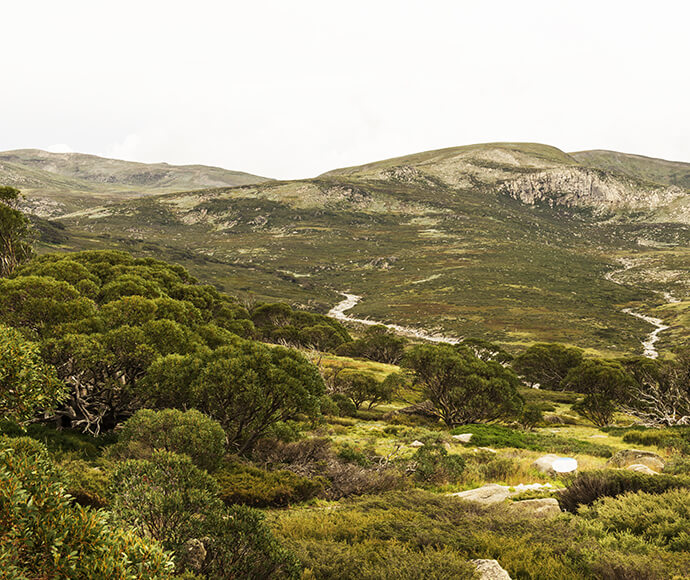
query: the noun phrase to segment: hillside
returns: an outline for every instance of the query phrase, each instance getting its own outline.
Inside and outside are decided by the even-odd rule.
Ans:
[[[689,239],[687,194],[677,187],[644,182],[620,174],[586,168],[556,148],[533,144],[490,144],[431,152],[330,172],[315,179],[269,183],[169,194],[96,207],[61,217],[69,237],[60,249],[119,248],[184,263],[197,275],[251,301],[286,298],[303,307],[326,313],[348,291],[363,298],[348,314],[454,336],[473,336],[494,339],[514,349],[537,340],[563,341],[607,353],[642,353],[641,342],[655,327],[622,311],[626,307],[665,320],[672,328],[660,336],[661,341],[688,335],[687,309],[690,284],[687,269]],[[666,292],[677,302],[667,303]]]
[[[643,156],[603,150],[594,150],[590,151],[583,151],[569,154],[583,166],[621,173],[630,177],[662,184],[673,185],[686,189],[690,189],[690,163],[670,161]]]
[[[176,166],[165,163],[148,164],[111,159],[77,153],[53,153],[35,149],[0,152],[0,182],[21,189],[26,197],[25,208],[42,217],[54,216],[105,203],[149,194],[214,187],[233,186],[265,182],[269,179],[245,173],[201,165]]]

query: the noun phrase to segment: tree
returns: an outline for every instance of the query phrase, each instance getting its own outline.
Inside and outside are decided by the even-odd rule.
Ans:
[[[415,372],[415,385],[425,397],[431,401],[435,414],[451,427],[474,422],[488,421],[519,416],[524,403],[517,390],[519,381],[514,373],[497,362],[480,360],[467,347],[442,344],[416,346],[405,357],[403,365]]]
[[[634,380],[619,361],[601,359],[587,359],[574,368],[570,370],[562,384],[565,389],[585,394],[585,398],[572,408],[599,427],[609,425],[617,408],[629,393],[634,384]]]
[[[342,371],[333,373],[332,382],[332,388],[334,392],[347,396],[352,401],[357,411],[367,400],[369,409],[383,402],[390,402],[394,390],[398,384],[395,379],[388,379],[388,377],[382,381],[377,380],[374,376],[369,373],[343,369]]]
[[[58,379],[55,369],[44,362],[40,355],[38,345],[26,340],[18,330],[0,325],[0,416],[22,421],[33,418],[38,411],[51,412],[66,396],[66,386]]]
[[[20,197],[20,191],[14,188],[6,186],[0,186],[0,277],[7,276],[13,272],[17,266],[31,257],[32,253],[31,247],[27,240],[30,234],[29,221],[17,208]]]
[[[173,355],[165,357],[150,367],[143,385],[156,404],[167,404],[180,408],[197,408],[220,422],[225,430],[230,444],[240,453],[247,453],[258,439],[275,423],[292,418],[298,413],[317,414],[324,389],[323,381],[316,368],[296,351],[280,347],[271,347],[258,343],[237,339],[236,344],[213,350],[202,350],[184,357]],[[177,395],[170,397],[170,388]]]
[[[523,376],[528,383],[538,384],[543,388],[555,390],[563,389],[561,384],[570,370],[580,364],[583,358],[583,352],[579,349],[555,343],[538,343],[531,346],[513,361],[512,367],[518,374]]]
[[[640,420],[646,425],[652,427],[682,425],[690,425],[690,348],[686,348],[678,353],[676,359],[658,362],[647,359],[630,363],[628,367],[636,379],[628,397],[622,407],[624,411]]]
[[[337,353],[346,356],[360,357],[388,364],[398,364],[404,355],[404,350],[407,343],[406,339],[397,335],[385,326],[381,325],[376,325],[368,328],[365,332],[363,337],[355,341],[343,343],[337,350]]]

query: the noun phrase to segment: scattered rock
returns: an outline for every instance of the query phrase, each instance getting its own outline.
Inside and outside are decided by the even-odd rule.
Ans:
[[[626,469],[633,471],[650,475],[658,475],[658,472],[651,469],[647,465],[641,464],[633,464],[626,467]]]
[[[552,485],[548,483],[544,484],[534,483],[536,484],[520,484],[516,486],[506,486],[498,484],[488,484],[478,488],[461,492],[450,494],[453,496],[458,497],[466,501],[471,501],[483,504],[490,504],[499,503],[511,497],[530,490],[548,489],[552,489]]]
[[[473,434],[471,433],[465,433],[463,434],[453,435],[452,438],[457,441],[463,443],[468,443],[471,441]]]
[[[561,510],[558,501],[554,498],[542,498],[538,499],[532,499],[513,502],[510,506],[510,509],[528,515],[539,517],[552,517],[560,514]]]
[[[618,452],[611,457],[607,462],[607,466],[622,468],[637,464],[642,464],[654,471],[659,472],[663,470],[665,463],[658,454],[648,451],[633,449],[626,449]]]
[[[498,453],[497,450],[493,449],[489,447],[478,447],[480,448],[475,448],[474,447],[473,452],[479,452],[483,451],[493,453],[495,454]]]
[[[477,559],[471,561],[476,567],[479,574],[479,580],[511,580],[511,578],[506,570],[501,567],[497,560],[485,559]]]
[[[560,457],[560,456],[553,454],[547,454],[537,459],[532,465],[535,468],[544,473],[554,475],[564,473],[571,473],[577,470],[578,466],[577,461],[573,458]]]
[[[424,443],[418,440],[415,440],[409,445],[414,448],[418,448],[424,446]]]

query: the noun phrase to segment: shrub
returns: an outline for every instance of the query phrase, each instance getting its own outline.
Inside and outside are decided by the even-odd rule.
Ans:
[[[690,551],[690,489],[672,489],[662,493],[651,493],[641,492],[624,494],[618,497],[609,497],[601,499],[590,506],[581,508],[578,513],[586,519],[594,521],[597,527],[609,533],[622,534],[631,534],[641,537],[646,541],[661,546],[665,546],[674,551]]]
[[[228,505],[237,504],[242,504],[255,507],[278,507],[309,500],[323,493],[327,482],[323,477],[307,478],[286,470],[269,471],[246,465],[236,464],[218,470],[214,475],[219,486],[221,499]]]
[[[148,535],[158,538],[178,555],[180,569],[185,567],[196,573],[206,574],[211,578],[237,578],[298,577],[298,568],[291,554],[280,546],[263,523],[262,516],[248,508],[238,507],[227,509],[217,495],[218,485],[212,477],[197,468],[187,456],[181,456],[165,451],[154,451],[150,460],[130,460],[123,463],[114,474],[113,479],[111,504],[114,517],[118,520],[137,527]],[[204,558],[189,559],[189,543],[202,544],[206,554]]]
[[[193,409],[185,412],[175,409],[167,409],[159,411],[145,409],[137,412],[124,423],[120,436],[120,441],[112,452],[122,457],[144,458],[150,456],[153,450],[159,449],[189,456],[197,467],[211,471],[217,467],[223,455],[225,446],[225,434],[220,424],[202,413]]]
[[[667,475],[651,475],[625,470],[602,470],[584,472],[577,475],[558,498],[561,508],[567,511],[576,512],[580,506],[587,506],[604,497],[616,497],[627,492],[643,491],[648,493],[657,494],[673,489],[690,487],[690,479]]]
[[[102,508],[108,506],[108,489],[110,485],[110,471],[102,467],[95,467],[83,460],[68,460],[60,463],[59,467],[66,484],[66,491],[78,504],[95,508]]]
[[[172,578],[173,562],[157,543],[143,539],[132,532],[108,525],[104,514],[73,504],[65,493],[57,471],[48,459],[45,447],[28,438],[0,439],[0,563],[5,578],[69,578],[85,580],[100,578],[123,580]]]
[[[440,444],[433,444],[427,443],[416,451],[413,457],[409,469],[413,471],[414,478],[421,482],[439,484],[455,482],[461,475],[465,467],[465,461],[460,455],[449,455],[446,449]]]

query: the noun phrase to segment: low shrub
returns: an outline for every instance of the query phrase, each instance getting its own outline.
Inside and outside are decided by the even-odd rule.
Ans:
[[[59,468],[66,485],[66,491],[79,505],[100,508],[108,507],[108,491],[111,475],[110,470],[102,466],[95,467],[83,460],[67,460],[59,463]]]
[[[582,506],[587,506],[604,497],[616,497],[625,493],[641,491],[653,494],[660,494],[672,489],[690,487],[690,478],[685,478],[663,474],[657,475],[651,475],[625,470],[600,470],[598,471],[589,471],[578,474],[558,497],[559,503],[562,509],[574,513]]]
[[[238,463],[230,466],[225,466],[215,472],[214,476],[219,486],[221,499],[228,505],[237,504],[242,504],[255,507],[280,507],[308,500],[323,494],[328,481],[321,477],[309,478],[301,476],[287,470],[269,471]]]
[[[433,444],[427,443],[416,451],[408,467],[408,471],[412,472],[414,477],[417,481],[425,483],[440,484],[452,483],[456,482],[461,475],[465,467],[465,461],[462,456],[448,454],[447,450],[440,444]]]
[[[529,433],[497,425],[465,425],[451,430],[451,434],[472,433],[473,437],[471,442],[472,446],[489,447],[506,447],[564,454],[584,454],[602,457],[611,457],[614,451],[610,446],[560,436],[548,433],[530,432]]]

